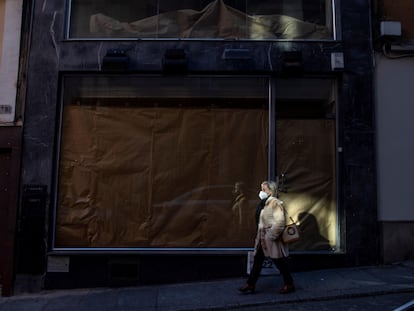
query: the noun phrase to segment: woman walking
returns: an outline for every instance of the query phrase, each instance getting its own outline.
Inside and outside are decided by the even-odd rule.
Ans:
[[[285,211],[283,206],[283,202],[276,197],[277,193],[277,183],[271,181],[267,183],[268,196],[264,207],[260,213],[259,222],[255,243],[255,252],[253,266],[249,277],[246,284],[238,289],[242,293],[254,293],[256,283],[259,278],[262,267],[265,257],[270,257],[280,272],[283,278],[284,286],[278,291],[282,294],[290,293],[295,291],[295,287],[286,259],[289,254],[288,246],[282,241],[282,233],[286,225],[286,220]],[[263,196],[263,182],[262,184],[261,199]]]

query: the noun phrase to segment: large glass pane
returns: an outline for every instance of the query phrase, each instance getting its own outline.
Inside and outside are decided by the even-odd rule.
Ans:
[[[278,81],[276,95],[276,110],[277,114],[276,127],[277,170],[280,180],[280,197],[285,203],[289,216],[299,223],[301,231],[301,239],[291,245],[292,250],[301,251],[330,251],[338,249],[338,225],[336,169],[336,149],[335,84],[333,80],[327,79],[287,79]]]
[[[203,39],[251,39],[255,40],[290,39],[332,39],[332,0],[281,0],[273,1],[263,0],[259,1],[247,0],[217,0],[213,1],[203,0],[153,0],[143,1],[121,0],[116,1],[106,0],[72,0],[69,21],[69,38],[188,38]]]
[[[55,247],[60,248],[186,248],[251,248],[256,228],[254,215],[257,202],[258,185],[268,174],[268,80],[260,77],[239,78],[155,77],[95,76],[66,76],[64,80],[61,144],[59,167],[58,196],[56,206]]]

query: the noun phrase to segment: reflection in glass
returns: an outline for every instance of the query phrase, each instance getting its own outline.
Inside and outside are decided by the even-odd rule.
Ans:
[[[252,248],[255,230],[254,215],[257,202],[257,187],[267,174],[268,116],[268,79],[260,77],[169,77],[81,76],[75,75],[64,78],[63,108],[58,193],[56,212],[55,248]],[[242,190],[244,199],[242,204],[238,197]],[[237,199],[241,206],[234,207]]]
[[[299,227],[302,233],[300,240],[291,244],[291,249],[297,251],[331,251],[337,249],[338,241],[337,179],[336,174],[336,92],[335,81],[331,79],[312,79],[299,78],[295,79],[278,79],[276,83],[276,146],[277,172],[282,182],[280,196],[290,217],[299,222]]]
[[[71,0],[69,38],[188,38],[217,39],[251,39],[256,40],[279,39],[332,39],[332,9],[331,0],[327,0],[253,1],[224,0],[206,1],[161,1],[140,1],[122,0],[118,1],[100,0]]]

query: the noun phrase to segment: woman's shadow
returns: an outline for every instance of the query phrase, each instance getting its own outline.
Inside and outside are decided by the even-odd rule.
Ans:
[[[301,237],[300,242],[300,246],[307,250],[331,250],[332,248],[328,239],[321,235],[316,217],[312,214],[307,212],[303,212],[298,215],[299,226]]]

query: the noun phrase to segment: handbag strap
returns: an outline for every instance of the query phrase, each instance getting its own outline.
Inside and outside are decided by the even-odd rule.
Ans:
[[[289,218],[290,219],[292,224],[296,224],[296,223],[291,216],[289,216],[285,207],[283,206],[282,206],[285,217],[285,218]],[[286,225],[288,225],[287,223]]]
[[[279,204],[279,203],[278,201],[278,205],[281,207],[285,217],[285,219],[289,218],[291,220],[292,224],[296,224],[296,223],[291,216],[289,216],[286,209],[283,204]],[[288,225],[287,222],[286,220],[286,225]]]

